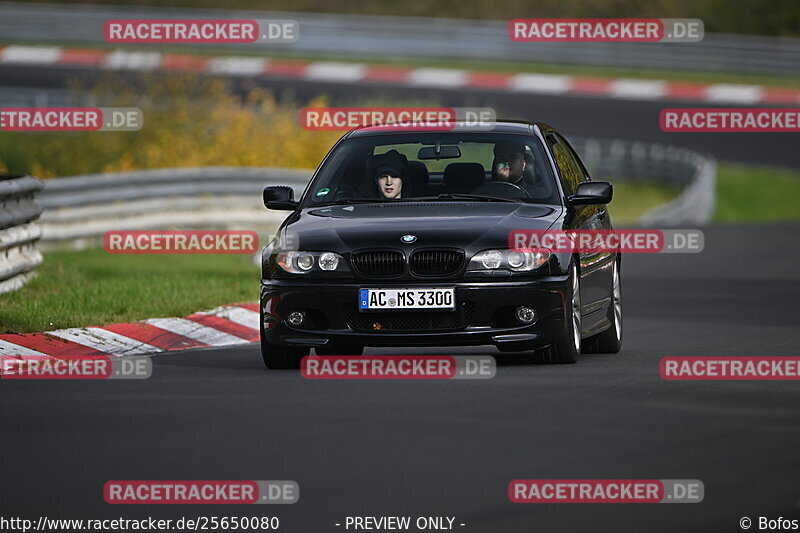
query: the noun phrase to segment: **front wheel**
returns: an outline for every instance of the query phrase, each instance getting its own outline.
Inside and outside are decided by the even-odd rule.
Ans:
[[[561,339],[545,350],[540,354],[543,362],[561,364],[571,364],[577,362],[581,351],[581,333],[582,323],[580,289],[580,277],[577,265],[573,261],[569,281],[569,289],[566,298],[568,307]]]

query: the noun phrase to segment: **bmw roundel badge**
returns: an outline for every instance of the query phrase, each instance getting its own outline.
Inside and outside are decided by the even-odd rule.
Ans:
[[[418,239],[415,235],[408,234],[401,237],[401,241],[408,244],[413,243]]]

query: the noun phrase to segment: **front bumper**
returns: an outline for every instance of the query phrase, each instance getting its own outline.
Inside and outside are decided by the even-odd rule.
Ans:
[[[564,330],[568,284],[567,276],[549,276],[528,280],[513,281],[437,282],[354,282],[338,283],[331,281],[261,280],[262,329],[265,338],[270,344],[289,346],[324,346],[333,344],[373,346],[443,346],[494,345],[507,350],[546,346],[558,340]],[[377,287],[455,287],[456,311],[410,311],[400,310],[361,312],[357,307],[360,288]],[[514,310],[521,305],[532,307],[537,311],[537,320],[531,325],[521,325],[514,316]],[[293,310],[304,310],[307,318],[302,327],[291,327],[284,319]]]

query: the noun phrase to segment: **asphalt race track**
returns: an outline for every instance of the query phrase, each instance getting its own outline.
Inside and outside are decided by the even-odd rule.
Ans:
[[[633,100],[578,96],[513,93],[497,90],[392,87],[388,85],[327,83],[289,78],[258,78],[257,82],[280,96],[303,102],[322,94],[330,96],[330,105],[364,105],[365,98],[373,105],[425,105],[493,107],[500,119],[530,120],[545,122],[568,134],[675,144],[710,153],[722,160],[800,169],[800,156],[797,152],[797,141],[792,133],[667,133],[660,131],[658,119],[661,110],[668,107],[732,107],[728,105],[714,106],[704,103],[658,100]],[[124,74],[69,67],[45,68],[12,65],[0,67],[0,85],[7,87],[66,88],[70,79],[78,79],[87,84],[94,78],[124,77]],[[135,80],[138,76],[134,75],[129,78]]]
[[[500,361],[496,378],[484,381],[311,381],[294,372],[265,371],[257,345],[155,356],[153,378],[143,381],[3,381],[0,426],[0,504],[4,516],[84,518],[118,518],[277,515],[286,533],[339,532],[346,516],[455,516],[458,530],[484,533],[631,531],[739,531],[740,517],[800,518],[800,424],[797,382],[667,382],[658,377],[658,361],[665,356],[798,356],[800,336],[798,224],[749,226],[720,226],[705,228],[705,251],[699,254],[627,255],[623,262],[624,348],[619,355],[584,355],[576,366],[522,364],[515,355],[500,355],[495,349],[367,349],[368,354],[493,354]],[[678,144],[714,154],[718,159],[800,168],[796,137],[786,134],[668,134],[658,130],[658,112],[665,107],[703,107],[689,102],[639,101],[507,93],[485,90],[400,89],[272,79],[259,82],[300,102],[326,92],[334,105],[352,104],[360,98],[427,99],[438,105],[495,107],[500,117],[546,121],[567,133]],[[102,484],[111,479],[295,479],[300,485],[300,502],[285,506],[109,506],[102,499]],[[705,500],[699,504],[571,504],[553,505],[511,504],[506,494],[509,481],[519,478],[606,478],[701,479],[705,485]],[[63,87],[70,76],[89,80],[88,70],[0,67],[3,86]]]
[[[630,531],[739,531],[740,517],[800,517],[798,382],[667,382],[658,377],[658,362],[663,355],[798,356],[798,302],[800,295],[796,225],[711,227],[706,230],[706,250],[700,254],[628,255],[623,260],[624,350],[618,355],[584,355],[576,366],[520,365],[513,354],[502,356],[496,378],[480,381],[307,381],[294,371],[264,371],[257,345],[155,356],[153,378],[141,381],[55,381],[3,382],[0,504],[6,515],[81,518],[278,515],[284,532],[339,532],[346,515],[455,515],[458,530],[473,532]],[[300,502],[286,506],[114,506],[103,503],[102,486],[108,479],[292,479],[300,482]],[[700,504],[511,504],[506,493],[509,481],[518,478],[621,478],[702,479],[706,498]],[[372,354],[426,354],[497,353],[494,349],[367,350]]]

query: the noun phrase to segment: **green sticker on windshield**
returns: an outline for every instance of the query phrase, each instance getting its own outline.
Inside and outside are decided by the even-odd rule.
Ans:
[[[330,191],[330,189],[328,188],[321,188],[316,194],[316,196],[323,196],[327,195]]]

